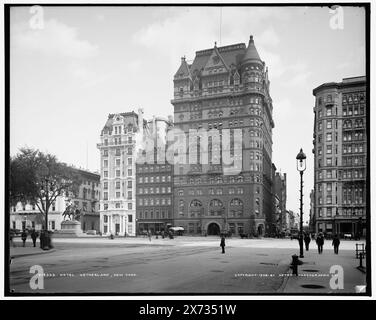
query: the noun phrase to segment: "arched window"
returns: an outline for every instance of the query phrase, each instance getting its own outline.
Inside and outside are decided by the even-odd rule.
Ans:
[[[178,212],[179,210],[179,215],[184,215],[184,209],[185,205],[183,200],[181,200],[179,201],[179,205]]]
[[[191,201],[190,206],[191,207],[202,207],[202,205],[201,201],[200,201],[196,199],[195,199]]]
[[[230,201],[230,206],[243,206],[243,204],[242,200],[238,198],[235,198]]]
[[[210,207],[217,207],[222,208],[223,206],[223,204],[221,200],[217,199],[212,199],[209,204]]]

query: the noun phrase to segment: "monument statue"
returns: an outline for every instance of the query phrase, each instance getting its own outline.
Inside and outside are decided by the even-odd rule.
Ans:
[[[60,236],[79,236],[82,234],[81,223],[79,222],[81,215],[81,210],[74,204],[70,201],[67,201],[67,206],[62,215],[64,219],[65,220],[61,222],[61,230],[58,232]]]
[[[81,213],[80,209],[78,209],[76,205],[71,203],[70,202],[63,213],[62,214],[65,221],[67,216],[68,216],[68,219],[72,221],[76,220],[77,221],[81,220],[80,219]]]

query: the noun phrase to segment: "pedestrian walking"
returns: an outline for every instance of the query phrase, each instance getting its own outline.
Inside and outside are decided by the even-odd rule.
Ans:
[[[25,247],[26,240],[27,238],[27,234],[25,229],[22,231],[21,238],[23,242],[23,247]]]
[[[149,240],[151,243],[151,233],[149,229],[148,234]]]
[[[36,229],[32,229],[31,236],[33,244],[33,247],[36,247],[36,241],[38,237],[38,233],[34,230]]]
[[[225,252],[225,238],[222,234],[221,239],[220,246],[222,249],[222,254],[226,253]]]
[[[316,241],[318,248],[318,253],[321,254],[322,254],[324,242],[324,238],[322,233],[320,233],[317,237]]]
[[[335,234],[332,242],[332,246],[334,247],[334,253],[337,254],[338,254],[340,242],[339,238],[337,234]]]
[[[304,239],[306,251],[309,251],[309,246],[311,239],[310,235],[307,233],[306,233],[304,237]]]

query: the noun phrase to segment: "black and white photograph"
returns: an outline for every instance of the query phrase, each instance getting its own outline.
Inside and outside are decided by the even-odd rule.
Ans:
[[[341,296],[369,297],[371,293],[370,184],[370,3],[312,4],[215,3],[17,4],[9,1],[4,5],[5,75],[5,200],[3,221],[5,236],[4,296],[9,297],[31,297],[68,295],[153,296]],[[235,313],[234,305],[227,301],[214,313],[230,315]],[[139,314],[158,312],[147,305]],[[168,317],[185,310],[165,310]]]

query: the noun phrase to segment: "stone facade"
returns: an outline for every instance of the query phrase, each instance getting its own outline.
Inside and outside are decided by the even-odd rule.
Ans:
[[[180,156],[174,168],[174,220],[176,226],[181,226],[190,233],[201,234],[217,234],[223,231],[230,231],[235,234],[265,235],[265,218],[269,211],[273,210],[272,190],[272,129],[274,125],[272,117],[272,100],[269,94],[268,70],[258,54],[252,36],[247,46],[243,43],[198,51],[191,65],[182,57],[181,65],[174,77],[174,98],[172,102],[174,109],[174,124],[182,133],[177,137],[180,149],[192,142],[187,138],[190,130],[201,130],[208,132],[213,129],[219,131],[220,146],[218,151],[210,136],[206,147],[203,139],[199,141],[197,155],[192,164],[191,154]],[[229,152],[232,158],[241,162],[241,169],[236,172],[226,171],[226,164],[223,158],[224,152]],[[242,141],[240,153],[235,153],[236,144]],[[209,160],[206,164],[203,160],[207,154]],[[230,137],[227,144],[225,138],[226,134]],[[220,152],[216,159],[216,151]]]
[[[110,114],[100,136],[101,141],[97,146],[100,151],[101,171],[101,184],[102,190],[100,204],[100,230],[102,234],[107,235],[136,236],[136,202],[135,198],[136,178],[136,139],[138,134],[143,131],[144,121],[139,115],[132,111],[130,112],[115,114]]]
[[[367,149],[366,122],[367,122],[366,113],[367,104],[366,97],[366,77],[355,77],[343,79],[341,83],[326,83],[314,89],[313,94],[316,99],[314,110],[315,115],[314,134],[315,175],[314,192],[314,202],[313,207],[316,232],[335,233],[341,234],[350,233],[354,236],[365,233],[366,209]]]
[[[137,162],[136,167],[136,184],[137,206],[136,212],[137,220],[137,232],[140,234],[149,231],[153,234],[156,232],[167,231],[169,226],[173,226],[173,164],[169,163],[166,158],[166,151],[168,147],[166,136],[168,131],[173,128],[173,122],[172,118],[166,119],[159,117],[153,117],[152,121],[148,121],[147,126],[144,131],[144,135],[153,140],[155,148],[154,158],[150,161],[144,162]]]

